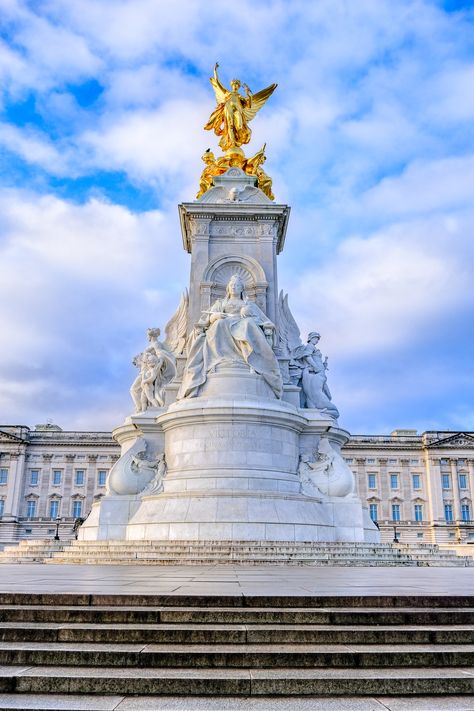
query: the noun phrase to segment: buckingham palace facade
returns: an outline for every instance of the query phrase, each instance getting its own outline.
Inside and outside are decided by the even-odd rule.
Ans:
[[[429,431],[419,434],[413,430],[397,430],[388,435],[353,435],[344,447],[343,455],[354,473],[358,494],[367,505],[370,515],[380,528],[383,542],[392,541],[396,537],[403,543],[474,543],[474,522],[472,518],[472,493],[474,489],[474,432],[441,432]],[[74,521],[87,516],[94,501],[104,494],[108,472],[118,458],[121,450],[109,432],[68,432],[53,424],[43,424],[32,429],[19,425],[0,425],[0,546],[27,538],[53,538],[58,528],[60,539],[73,538]]]

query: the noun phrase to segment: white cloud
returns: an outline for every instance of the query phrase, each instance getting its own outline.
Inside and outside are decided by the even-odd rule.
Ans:
[[[374,188],[366,192],[362,199],[363,209],[388,216],[405,214],[434,212],[457,208],[463,205],[471,205],[474,192],[474,155],[465,155],[461,156],[429,161],[417,161],[409,165],[400,176],[383,178]]]
[[[0,262],[2,266],[2,278],[0,282],[0,332],[9,336],[3,341],[0,356],[0,410],[18,419],[20,413],[29,412],[28,417],[44,419],[46,410],[51,417],[69,417],[72,411],[79,419],[82,409],[108,407],[109,399],[127,402],[127,379],[133,375],[129,360],[143,340],[145,328],[150,325],[164,325],[175,309],[180,295],[176,284],[185,284],[185,269],[177,218],[156,211],[134,214],[124,208],[95,200],[77,206],[52,196],[40,196],[14,191],[4,191],[0,196]]]
[[[109,114],[105,117],[99,130],[86,132],[80,139],[82,144],[90,150],[91,162],[96,166],[110,170],[125,170],[130,176],[141,179],[160,178],[164,182],[177,173],[189,172],[189,168],[196,165],[199,155],[197,147],[205,141],[202,129],[204,120],[201,107],[196,102],[183,100],[173,100],[163,104],[159,109],[125,112],[115,117]],[[195,173],[197,182],[198,173]]]
[[[19,156],[28,163],[37,165],[54,175],[62,175],[71,173],[67,158],[64,154],[60,152],[52,142],[38,131],[30,129],[20,129],[13,125],[4,123],[0,125],[0,145]]]
[[[368,238],[353,237],[342,242],[336,251],[319,266],[303,272],[292,288],[290,296],[293,312],[299,314],[305,331],[319,329],[324,333],[328,346],[341,360],[350,359],[361,354],[387,353],[413,346],[418,346],[447,320],[456,309],[472,309],[474,305],[474,293],[471,288],[474,253],[472,238],[474,227],[474,213],[444,219],[432,218],[388,226]]]

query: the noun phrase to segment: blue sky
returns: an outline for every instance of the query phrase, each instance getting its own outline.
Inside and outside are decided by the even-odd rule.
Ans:
[[[290,293],[290,305],[303,333],[313,329],[322,332],[321,350],[330,358],[329,381],[343,426],[355,433],[383,433],[398,428],[474,430],[474,2],[394,0],[241,1],[237,3],[151,0],[1,0],[0,5],[0,367],[0,421],[33,425],[49,418],[67,429],[114,428],[132,410],[128,390],[135,373],[130,358],[142,348],[146,327],[166,325],[188,280],[189,258],[182,249],[176,204],[195,198],[203,149],[217,147],[217,138],[201,129],[215,103],[208,79],[217,60],[226,83],[236,75],[255,91],[274,81],[280,86],[252,125],[254,150],[267,141],[267,170],[273,178],[276,200],[293,206],[285,250],[279,259],[280,286]]]

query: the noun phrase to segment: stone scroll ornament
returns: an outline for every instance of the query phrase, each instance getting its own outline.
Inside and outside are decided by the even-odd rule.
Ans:
[[[323,437],[319,441],[318,450],[314,453],[301,453],[298,471],[301,484],[301,491],[304,495],[316,497],[320,495],[335,497],[344,497],[352,493],[354,489],[354,475],[343,458],[332,446],[327,438]]]
[[[107,482],[107,494],[128,495],[159,493],[163,487],[162,481],[166,473],[166,464],[163,452],[157,457],[150,457],[147,452],[147,442],[142,438],[138,438],[132,446],[115,464],[110,471]]]
[[[133,362],[139,371],[130,389],[130,393],[134,403],[136,413],[143,412],[150,408],[163,407],[165,403],[165,386],[176,376],[176,356],[181,355],[185,348],[189,298],[187,290],[186,290],[175,313],[165,327],[166,339],[163,343],[159,341],[160,329],[156,328],[148,329],[147,333],[149,345],[143,352],[134,357]]]
[[[321,335],[316,332],[309,332],[306,345],[302,343],[299,329],[288,305],[288,296],[281,291],[279,297],[278,307],[279,317],[279,331],[280,345],[283,351],[290,359],[289,368],[291,381],[301,388],[301,407],[316,409],[337,419],[339,415],[339,411],[333,403],[327,380],[326,372],[328,368],[328,361],[327,357],[323,360],[321,352],[317,347]]]

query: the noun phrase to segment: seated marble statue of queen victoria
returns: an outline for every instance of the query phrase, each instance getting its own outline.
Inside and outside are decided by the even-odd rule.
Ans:
[[[206,382],[208,374],[219,365],[246,364],[256,373],[262,376],[278,399],[282,394],[282,379],[277,359],[265,334],[273,336],[274,326],[259,307],[245,297],[244,284],[240,276],[234,273],[227,285],[225,298],[216,300],[208,311],[203,312],[188,345],[188,356],[179,393],[178,399],[197,396],[202,385]]]

